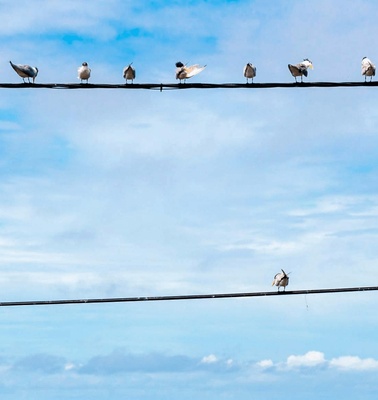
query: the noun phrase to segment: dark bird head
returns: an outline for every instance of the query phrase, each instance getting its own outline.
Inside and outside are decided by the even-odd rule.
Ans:
[[[83,62],[82,65],[83,66],[88,66],[87,62]]]
[[[185,67],[183,66],[185,65],[181,62],[176,62],[176,64],[175,64],[177,68]]]

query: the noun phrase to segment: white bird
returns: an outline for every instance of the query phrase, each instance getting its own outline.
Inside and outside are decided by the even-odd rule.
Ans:
[[[181,62],[177,62],[176,65],[176,79],[179,79],[181,84],[181,80],[187,81],[185,80],[189,78],[190,78],[198,74],[206,68],[206,65],[202,67],[201,67],[197,64],[187,67]]]
[[[84,80],[86,80],[88,84],[88,79],[90,78],[91,70],[88,66],[87,62],[83,62],[81,67],[78,68],[78,79],[80,79],[82,84],[83,79]]]
[[[284,287],[284,291],[289,282],[289,279],[288,274],[285,273],[283,269],[280,270],[282,271],[281,273],[277,273],[274,277],[272,284],[273,287],[274,285],[278,287],[278,291],[279,291],[280,287]]]
[[[365,76],[365,83],[366,81],[366,76],[370,76],[370,81],[372,81],[372,77],[375,76],[375,72],[376,68],[369,58],[365,57],[362,59],[361,66],[361,74]]]
[[[36,67],[32,67],[28,65],[14,64],[10,61],[10,63],[12,67],[19,76],[23,78],[23,82],[26,83],[24,78],[27,78],[30,84],[30,78],[32,78],[33,82],[34,83],[36,76],[37,78],[38,72],[38,68]]]
[[[300,63],[295,65],[289,64],[288,63],[288,67],[293,77],[295,77],[295,81],[297,82],[297,77],[300,76],[301,78],[301,82],[303,82],[303,75],[307,77],[308,73],[307,69],[309,68],[313,69],[313,65],[311,61],[309,59],[305,59]]]
[[[123,77],[126,81],[126,84],[128,80],[131,80],[133,84],[133,80],[135,79],[136,74],[135,70],[132,66],[132,63],[123,69]]]
[[[246,77],[248,84],[248,79],[252,78],[252,82],[253,84],[253,79],[256,75],[256,67],[251,63],[247,63],[243,71],[244,77]]]

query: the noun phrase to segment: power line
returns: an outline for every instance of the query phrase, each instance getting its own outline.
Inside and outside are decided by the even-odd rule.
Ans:
[[[73,299],[65,300],[52,300],[30,301],[18,301],[0,302],[0,307],[21,306],[36,306],[57,305],[80,304],[107,303],[136,302],[166,301],[181,300],[217,299],[226,298],[264,297],[271,296],[281,296],[298,295],[317,294],[336,293],[355,292],[376,291],[378,290],[378,286],[371,287],[357,287],[345,288],[315,289],[305,290],[283,291],[252,292],[248,293],[228,293],[208,294],[186,295],[151,296],[147,297],[134,297],[112,298]]]
[[[235,89],[239,88],[252,89],[281,88],[307,88],[316,87],[320,88],[343,87],[373,87],[378,86],[378,82],[362,82],[321,82],[265,83],[225,83],[221,84],[211,83],[176,83],[172,84],[156,83],[145,83],[137,84],[133,83],[123,84],[115,84],[67,83],[33,83],[0,83],[0,88],[9,89],[59,89],[131,89],[136,90],[140,89],[159,90],[159,91],[168,90],[197,89]]]

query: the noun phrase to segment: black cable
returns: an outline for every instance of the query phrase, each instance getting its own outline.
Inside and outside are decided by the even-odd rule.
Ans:
[[[165,301],[180,300],[216,299],[225,298],[259,297],[275,296],[279,296],[317,294],[336,293],[353,292],[376,291],[378,290],[378,286],[372,287],[355,287],[347,288],[325,289],[296,290],[292,291],[274,291],[262,292],[240,293],[228,293],[208,294],[186,295],[175,295],[159,296],[137,297],[113,298],[72,299],[70,300],[52,300],[30,301],[16,301],[0,302],[0,307],[19,306],[56,305],[79,304],[108,303],[133,302]]]
[[[378,86],[378,82],[362,82],[320,82],[266,83],[225,83],[221,84],[209,83],[181,83],[165,84],[161,83],[157,84],[151,83],[129,84],[102,84],[80,83],[71,84],[57,83],[20,83],[16,84],[12,83],[0,83],[0,88],[13,89],[39,88],[52,89],[134,89],[167,90],[196,89],[233,89],[238,88],[253,89],[276,88],[302,88],[317,87],[321,88],[340,87],[373,87]]]

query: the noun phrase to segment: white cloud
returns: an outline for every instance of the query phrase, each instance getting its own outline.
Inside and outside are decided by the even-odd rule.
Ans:
[[[290,355],[287,359],[286,365],[290,368],[311,367],[315,367],[325,363],[324,353],[317,351],[310,351],[303,355]]]
[[[258,366],[264,369],[270,368],[274,366],[274,365],[273,361],[269,359],[264,359],[266,360],[262,360],[257,363],[257,367]]]
[[[75,369],[76,368],[78,367],[73,363],[69,362],[64,365],[64,370],[66,371],[70,371]]]
[[[285,362],[274,363],[271,359],[264,359],[256,363],[256,366],[265,369],[275,368],[276,371],[284,371],[288,369],[294,369],[299,370],[303,368],[316,368],[321,366],[338,370],[342,372],[351,371],[369,371],[378,369],[378,360],[371,358],[366,358],[364,359],[357,356],[341,356],[327,360],[324,353],[319,351],[309,351],[302,355],[290,355]]]
[[[343,356],[331,359],[329,362],[330,367],[332,367],[343,370],[371,370],[378,369],[378,360],[371,358],[362,359],[357,356]]]
[[[208,364],[210,364],[218,362],[218,358],[213,354],[211,354],[202,358],[201,363]]]

